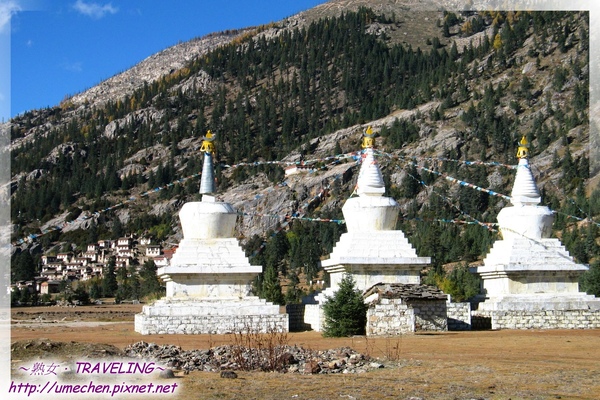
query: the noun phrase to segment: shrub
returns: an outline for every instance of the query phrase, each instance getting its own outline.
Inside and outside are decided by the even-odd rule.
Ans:
[[[458,302],[462,302],[467,301],[478,294],[480,290],[480,279],[471,273],[467,265],[463,263],[463,265],[458,266],[445,276],[438,276],[436,280],[436,285],[447,294],[451,295],[453,301]]]
[[[361,335],[365,333],[367,305],[364,303],[362,295],[355,287],[355,283],[351,275],[344,275],[337,292],[331,297],[327,301],[323,306],[325,320],[323,330],[323,336],[330,337],[340,337],[356,335]]]

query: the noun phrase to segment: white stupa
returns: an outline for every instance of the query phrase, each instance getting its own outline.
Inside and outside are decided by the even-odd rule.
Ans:
[[[431,262],[429,257],[419,257],[401,230],[395,230],[399,212],[399,206],[393,198],[383,196],[386,189],[379,166],[374,156],[374,135],[370,126],[364,134],[362,162],[356,186],[356,197],[348,198],[342,209],[348,231],[342,235],[327,260],[323,260],[321,264],[326,272],[330,274],[330,286],[316,297],[314,305],[307,304],[305,314],[305,322],[311,325],[313,330],[320,330],[321,313],[316,310],[338,290],[340,282],[345,274],[351,274],[356,284],[356,288],[363,292],[379,283],[387,283],[420,284],[420,270]]]
[[[511,206],[503,208],[497,216],[502,239],[496,241],[480,267],[475,268],[482,280],[482,289],[484,301],[478,304],[478,313],[492,315],[492,328],[513,327],[522,327],[516,324],[501,322],[501,316],[516,312],[524,312],[582,310],[598,307],[599,300],[578,291],[578,277],[589,267],[576,263],[558,239],[550,237],[554,215],[548,207],[540,206],[540,195],[528,162],[528,143],[524,136],[520,143],[517,155],[519,159],[514,185],[511,194]]]
[[[202,202],[187,202],[182,208],[179,214],[184,237],[180,243],[168,266],[157,269],[158,276],[166,282],[166,297],[143,307],[142,313],[135,315],[135,330],[143,334],[160,334],[183,333],[187,334],[239,332],[250,329],[255,332],[288,331],[288,315],[279,313],[279,306],[251,295],[251,281],[262,271],[262,267],[251,265],[234,235],[234,231],[237,215],[230,204],[217,201],[213,195],[215,191],[212,155],[214,151],[213,136],[209,130],[200,150],[204,153],[204,161],[200,192],[202,196]]]

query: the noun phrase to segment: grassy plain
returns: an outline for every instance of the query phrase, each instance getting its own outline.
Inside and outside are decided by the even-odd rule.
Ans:
[[[219,374],[194,371],[187,375],[177,372],[178,391],[172,398],[225,399],[490,399],[600,399],[600,330],[501,330],[406,335],[386,338],[324,338],[317,332],[289,333],[287,342],[317,351],[346,346],[384,362],[385,368],[361,374],[311,375],[252,372],[238,372],[238,379],[222,379]],[[30,353],[17,349],[12,351],[13,371],[30,357],[44,358],[48,357],[82,359],[93,353],[96,345],[113,345],[120,349],[139,341],[178,345],[185,350],[204,349],[219,345],[232,343],[232,335],[141,335],[134,331],[133,316],[142,307],[135,305],[119,306],[95,306],[71,308],[45,307],[14,309],[10,341],[22,343],[42,338],[66,344],[55,347],[56,355],[47,350],[35,353],[35,346],[29,346]]]

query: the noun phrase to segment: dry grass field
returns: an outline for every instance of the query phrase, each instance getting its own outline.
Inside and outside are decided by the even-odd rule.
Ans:
[[[223,379],[216,373],[192,371],[189,376],[177,371],[175,380],[178,384],[176,394],[165,398],[199,399],[460,399],[600,399],[600,330],[538,330],[518,331],[495,331],[452,332],[429,334],[418,334],[376,339],[363,337],[331,339],[314,332],[289,333],[287,343],[318,351],[348,346],[383,363],[385,368],[360,374],[320,374],[314,375],[253,372],[238,372],[238,379]],[[232,335],[140,335],[133,330],[133,316],[142,306],[95,306],[71,308],[47,307],[13,309],[11,343],[27,343],[44,337],[44,341],[63,342],[62,346],[54,346],[52,350],[37,351],[33,345],[13,346],[12,357],[14,377],[18,366],[32,358],[82,360],[107,351],[99,344],[116,346],[119,350],[130,344],[142,341],[180,346],[184,350],[205,349],[232,342]]]

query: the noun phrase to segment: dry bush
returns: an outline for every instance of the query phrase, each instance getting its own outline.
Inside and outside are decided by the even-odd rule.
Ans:
[[[273,371],[282,372],[289,365],[289,361],[286,356],[286,346],[288,343],[288,333],[279,330],[273,325],[268,327],[265,333],[262,333],[258,327],[247,324],[242,328],[237,330],[233,333],[231,338],[232,346],[232,357],[234,361],[240,369],[246,371],[259,370],[267,372]]]
[[[398,361],[401,359],[402,351],[402,334],[397,336],[386,336],[382,345],[382,338],[373,339],[368,336],[364,336],[365,342],[365,356],[370,359],[375,354],[381,354],[386,361]]]

